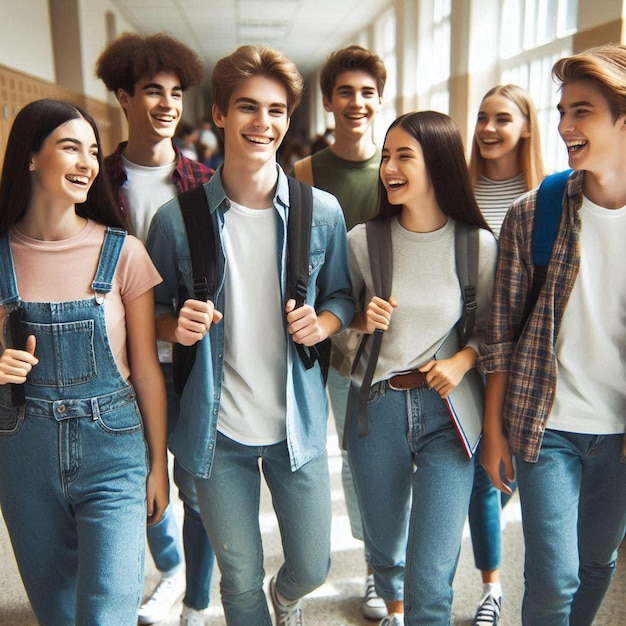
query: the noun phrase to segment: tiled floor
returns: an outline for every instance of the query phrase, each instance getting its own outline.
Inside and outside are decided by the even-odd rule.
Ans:
[[[376,624],[362,618],[359,612],[360,598],[364,582],[364,567],[362,545],[351,537],[348,519],[343,501],[340,472],[340,454],[332,431],[329,437],[329,458],[331,475],[333,510],[332,543],[332,564],[327,582],[303,602],[305,626],[362,626]],[[519,609],[521,596],[523,545],[518,502],[515,498],[503,512],[507,522],[504,534],[502,575],[505,598],[500,626],[520,626]],[[0,521],[0,626],[36,626],[19,579],[4,527]],[[466,534],[463,545],[455,583],[454,622],[457,626],[470,626],[480,589],[479,573],[474,569],[470,541]],[[595,622],[595,626],[624,626],[626,622],[626,553],[623,553],[615,582]],[[276,572],[282,561],[277,525],[267,491],[263,489],[261,523],[263,529],[267,580]],[[219,571],[213,577],[211,603],[206,616],[206,626],[225,626],[219,598]],[[149,558],[146,582],[146,594],[157,580],[157,574]],[[178,626],[180,606],[176,606],[161,626]],[[182,515],[182,506],[174,499],[178,514]]]

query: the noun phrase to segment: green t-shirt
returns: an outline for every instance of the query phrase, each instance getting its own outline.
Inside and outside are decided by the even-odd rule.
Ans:
[[[338,157],[327,148],[312,155],[312,165],[314,186],[335,195],[338,199],[344,214],[347,229],[349,230],[358,224],[367,221],[377,213],[377,202],[379,171],[381,152],[378,147],[373,156],[363,161],[350,161]]]

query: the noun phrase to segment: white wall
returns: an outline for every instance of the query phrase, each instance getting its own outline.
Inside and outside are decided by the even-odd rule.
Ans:
[[[83,58],[82,66],[84,91],[89,96],[106,102],[109,95],[103,83],[94,74],[96,60],[107,43],[106,13],[110,12],[115,16],[116,30],[116,36],[126,32],[134,32],[135,30],[112,4],[109,0],[79,0],[79,16],[82,54]]]
[[[8,0],[0,0],[0,64],[47,81],[55,82],[55,75],[52,42],[49,21],[48,4],[47,0],[22,0],[18,3]]]

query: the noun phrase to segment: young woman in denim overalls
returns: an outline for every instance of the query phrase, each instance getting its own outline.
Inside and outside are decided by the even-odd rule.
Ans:
[[[39,623],[46,625],[135,625],[142,592],[146,517],[156,523],[167,505],[168,495],[165,422],[165,391],[156,354],[152,287],[161,280],[140,243],[124,232],[104,178],[98,176],[101,163],[97,130],[91,117],[74,106],[54,100],[41,100],[27,105],[17,116],[9,138],[0,189],[0,318],[4,351],[0,359],[0,502],[24,585]]]

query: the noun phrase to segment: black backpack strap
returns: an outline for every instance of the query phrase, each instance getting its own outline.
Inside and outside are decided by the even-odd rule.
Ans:
[[[194,298],[198,300],[207,301],[216,288],[217,279],[216,256],[216,240],[207,197],[204,186],[200,185],[180,194],[178,198],[181,212],[185,225],[190,252],[193,280]]]
[[[479,228],[457,220],[455,224],[455,254],[456,270],[462,292],[464,306],[462,314],[456,326],[460,341],[460,345],[464,347],[472,333],[474,328],[476,316],[479,245]]]
[[[289,193],[289,209],[287,229],[288,256],[287,261],[287,285],[289,297],[295,299],[297,309],[305,304],[308,289],[309,271],[310,243],[313,207],[312,187],[288,175]],[[311,369],[320,356],[316,346],[307,347],[297,343],[296,348],[300,357],[306,369]]]
[[[204,186],[200,185],[178,195],[179,204],[186,230],[192,267],[194,298],[203,301],[207,301],[215,291],[217,283],[216,235]],[[177,343],[173,345],[173,382],[175,391],[180,398],[195,361],[197,345],[186,346]],[[181,286],[177,295],[178,300],[177,307],[179,311],[185,300],[191,296],[185,287]]]
[[[366,223],[366,234],[374,291],[381,298],[388,300],[391,294],[392,272],[392,252],[391,229],[390,220],[373,220]],[[366,436],[368,431],[367,416],[367,405],[369,393],[376,367],[384,334],[382,330],[376,329],[372,335],[372,345],[363,380],[359,390],[357,408],[359,437]],[[356,356],[354,360],[352,372],[355,372],[369,335],[365,334],[362,339]]]

